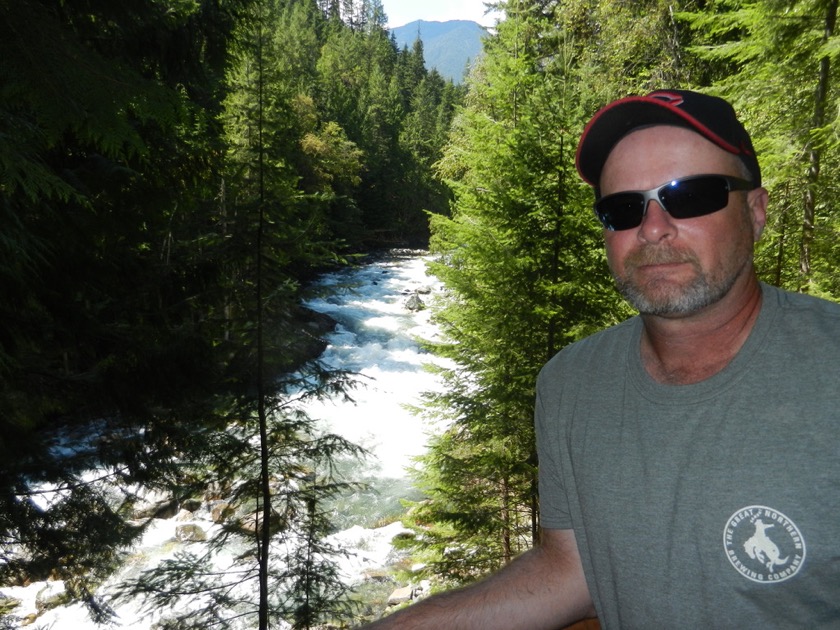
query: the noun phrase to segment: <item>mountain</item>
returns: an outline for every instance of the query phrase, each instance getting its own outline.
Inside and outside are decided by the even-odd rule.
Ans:
[[[451,79],[456,83],[461,83],[466,73],[467,65],[476,59],[482,53],[482,39],[487,31],[475,21],[455,20],[443,22],[418,20],[391,30],[400,49],[406,46],[411,48],[418,36],[423,43],[425,64],[428,69],[435,68],[444,78]]]

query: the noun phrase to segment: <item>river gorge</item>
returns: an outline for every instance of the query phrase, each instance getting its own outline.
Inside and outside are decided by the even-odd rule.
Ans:
[[[407,407],[420,404],[422,393],[440,388],[439,379],[425,367],[436,359],[422,349],[420,340],[433,340],[438,333],[425,306],[442,290],[438,281],[426,273],[427,256],[421,251],[391,251],[362,265],[323,275],[315,285],[305,306],[334,318],[338,325],[325,338],[328,345],[321,358],[326,365],[356,373],[362,386],[353,392],[353,401],[331,400],[310,404],[307,412],[321,423],[324,431],[335,433],[368,451],[370,455],[353,466],[352,480],[365,483],[365,489],[340,498],[333,509],[336,530],[330,541],[349,552],[340,562],[344,581],[355,586],[374,576],[384,576],[395,557],[389,541],[403,530],[399,520],[402,499],[419,498],[407,470],[424,450],[428,435],[439,430]],[[174,513],[161,513],[154,519],[138,547],[128,556],[124,566],[102,587],[105,591],[151,566],[212,537],[217,529],[211,502],[182,507]],[[20,603],[0,621],[15,627],[91,630],[102,628],[91,621],[85,608],[80,604],[51,606],[50,602],[60,601],[64,586],[59,582],[35,582],[24,587],[2,588],[2,596]],[[166,610],[144,610],[137,601],[117,606],[114,628],[151,630],[168,615]]]

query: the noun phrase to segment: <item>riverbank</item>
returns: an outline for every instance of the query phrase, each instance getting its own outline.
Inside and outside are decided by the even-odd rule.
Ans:
[[[370,456],[360,463],[350,460],[339,463],[347,480],[362,482],[364,487],[337,498],[329,510],[336,532],[329,540],[348,553],[338,559],[344,580],[370,597],[371,607],[382,608],[397,584],[390,579],[389,567],[406,561],[389,544],[401,531],[402,500],[419,498],[407,472],[415,456],[423,452],[428,431],[435,431],[406,407],[419,404],[422,392],[437,386],[436,378],[423,367],[433,358],[422,350],[419,339],[433,339],[437,334],[428,309],[411,310],[406,303],[413,297],[429,303],[440,286],[425,274],[424,257],[418,253],[399,253],[392,257],[380,257],[363,266],[327,274],[306,307],[320,313],[321,321],[329,324],[320,359],[332,367],[354,371],[365,385],[352,393],[353,400],[329,400],[311,405],[306,411],[321,422],[323,431],[335,432],[368,449]],[[148,493],[143,495],[149,509],[141,515],[150,524],[140,543],[124,558],[123,567],[102,586],[99,593],[105,596],[124,581],[159,563],[183,553],[201,553],[220,530],[230,513],[223,508],[226,496],[217,489],[187,502]],[[58,630],[98,630],[82,604],[67,605],[66,587],[62,582],[46,580],[0,590],[7,600],[0,599],[0,621],[11,628],[31,625]],[[144,610],[138,601],[114,605],[114,629],[150,630],[167,618],[168,610]],[[228,628],[250,628],[246,622],[229,624]]]

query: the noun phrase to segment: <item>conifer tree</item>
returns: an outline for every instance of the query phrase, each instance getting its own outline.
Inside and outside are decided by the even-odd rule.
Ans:
[[[349,605],[329,555],[339,552],[323,542],[330,526],[318,509],[324,498],[347,486],[329,473],[310,479],[319,470],[332,471],[334,457],[358,454],[360,450],[334,435],[321,436],[305,409],[305,400],[347,392],[352,384],[347,373],[327,370],[315,360],[299,366],[294,355],[294,320],[301,270],[331,261],[334,247],[321,221],[326,198],[302,193],[292,157],[302,129],[293,103],[301,97],[282,63],[285,50],[276,37],[276,25],[283,17],[283,2],[261,2],[239,27],[235,61],[229,72],[230,91],[223,116],[229,145],[225,178],[228,246],[233,253],[227,286],[228,343],[240,368],[225,422],[214,437],[216,463],[208,470],[184,463],[188,471],[206,484],[231,486],[224,526],[197,552],[183,553],[122,586],[120,597],[142,596],[150,607],[171,609],[164,623],[177,628],[202,628],[243,618],[262,629],[285,620],[295,628],[308,628]],[[334,170],[321,155],[323,169]],[[238,551],[230,560],[230,548]]]
[[[232,18],[243,1],[213,11],[212,3],[186,3],[167,9],[152,3],[57,3],[27,0],[0,8],[0,45],[3,80],[0,194],[0,272],[4,286],[2,346],[0,350],[0,469],[0,509],[4,559],[0,573],[3,583],[58,577],[66,582],[69,598],[87,603],[94,618],[104,619],[110,614],[95,589],[121,561],[121,550],[144,530],[125,521],[137,487],[175,487],[176,495],[189,490],[178,474],[177,455],[191,443],[197,452],[203,431],[194,429],[197,418],[212,426],[209,386],[217,377],[220,362],[211,340],[198,331],[213,302],[203,290],[216,269],[201,250],[192,215],[207,208],[218,137],[211,111]],[[148,45],[148,33],[155,32],[154,46]]]
[[[456,118],[451,138],[438,168],[456,193],[452,218],[432,217],[433,245],[441,260],[431,268],[444,281],[450,295],[434,314],[449,340],[434,347],[434,351],[455,361],[457,367],[443,372],[446,393],[429,396],[426,411],[451,421],[451,428],[432,443],[419,480],[430,496],[411,513],[419,526],[418,547],[433,550],[424,557],[429,570],[457,582],[468,581],[507,562],[537,541],[539,518],[535,484],[536,465],[532,424],[533,388],[539,368],[559,348],[615,319],[623,311],[612,296],[599,241],[599,229],[592,216],[587,195],[574,172],[574,147],[583,119],[576,90],[575,41],[571,32],[555,26],[563,16],[538,3],[519,2],[507,6],[507,17],[485,44],[485,54],[471,78],[467,106]]]
[[[703,11],[686,12],[678,15],[696,31],[699,41],[691,52],[722,70],[712,76],[711,89],[726,96],[734,103],[752,132],[762,166],[764,185],[772,191],[768,222],[756,262],[763,278],[783,287],[835,297],[840,296],[840,285],[834,272],[840,252],[837,247],[838,212],[835,206],[838,145],[834,131],[838,123],[836,108],[829,105],[837,101],[838,89],[835,75],[837,2],[833,0],[794,1],[764,0],[757,2],[713,2]]]
[[[171,11],[153,3],[64,5],[28,0],[1,10],[4,88],[10,96],[0,107],[9,126],[1,141],[3,226],[1,274],[9,291],[0,350],[3,427],[0,451],[4,582],[63,577],[71,598],[86,601],[97,620],[111,613],[95,589],[123,562],[122,550],[142,534],[144,525],[129,521],[134,506],[148,490],[165,491],[175,503],[201,495],[208,484],[230,488],[234,515],[207,546],[205,558],[182,554],[123,592],[147,594],[153,603],[208,599],[207,615],[193,620],[198,625],[256,611],[259,604],[250,593],[223,590],[211,564],[225,539],[270,534],[260,551],[276,551],[278,537],[320,550],[309,569],[329,577],[327,546],[319,546],[328,525],[301,508],[344,486],[324,472],[311,489],[311,472],[329,469],[329,457],[357,453],[349,443],[319,434],[301,409],[305,398],[344,392],[351,384],[346,376],[309,363],[299,370],[303,346],[311,346],[296,324],[298,287],[316,268],[339,260],[333,204],[354,191],[363,157],[339,126],[323,121],[314,106],[315,60],[323,19],[308,3],[259,3],[253,10],[273,9],[273,37],[264,42],[271,61],[259,77],[246,55],[223,82],[231,31],[238,24],[246,32],[249,2],[183,4]],[[248,545],[237,580],[254,585],[254,547]],[[284,599],[308,595],[269,590],[268,616],[281,614]],[[256,417],[264,419],[262,459],[254,455]],[[284,20],[305,25],[291,51]],[[284,489],[282,502],[255,499],[267,486]],[[338,593],[314,579],[313,595]],[[308,620],[335,608],[322,597],[325,611],[310,607]],[[277,583],[281,563],[262,569]],[[266,88],[261,101],[254,98],[256,82]],[[271,172],[261,180],[259,163]],[[34,41],[43,56],[31,54]]]

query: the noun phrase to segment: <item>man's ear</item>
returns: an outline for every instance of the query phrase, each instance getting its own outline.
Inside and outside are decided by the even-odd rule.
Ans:
[[[763,186],[747,192],[747,202],[753,227],[755,243],[759,241],[763,232],[766,222],[766,213],[769,197],[767,190]]]

